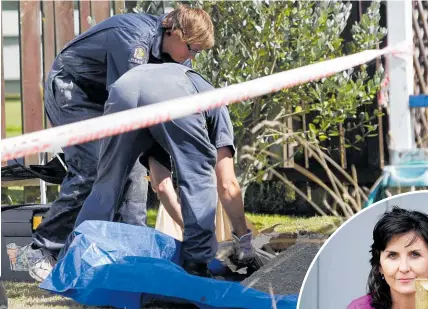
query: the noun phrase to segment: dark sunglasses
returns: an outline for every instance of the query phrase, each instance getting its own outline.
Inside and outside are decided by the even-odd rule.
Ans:
[[[195,50],[194,51],[188,43],[186,43],[189,53],[190,54],[194,56],[200,53],[202,51]]]

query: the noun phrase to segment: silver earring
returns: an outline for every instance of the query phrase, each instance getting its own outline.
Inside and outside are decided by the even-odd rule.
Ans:
[[[383,273],[381,276],[382,280],[385,280]]]

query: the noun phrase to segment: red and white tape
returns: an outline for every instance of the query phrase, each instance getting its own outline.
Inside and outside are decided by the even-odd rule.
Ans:
[[[234,85],[187,97],[184,97],[126,111],[35,132],[16,137],[1,140],[1,160],[3,161],[73,145],[87,142],[109,136],[115,135],[149,126],[221,106],[246,100],[255,97],[275,92],[329,76],[370,61],[378,57],[388,54],[396,54],[407,53],[410,47],[409,43],[405,42],[379,50],[368,50],[355,54],[313,64]]]

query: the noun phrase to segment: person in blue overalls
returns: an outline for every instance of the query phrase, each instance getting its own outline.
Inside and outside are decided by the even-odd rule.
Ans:
[[[105,104],[112,84],[123,74],[133,67],[148,63],[176,62],[191,65],[190,61],[199,51],[211,48],[214,43],[214,33],[212,21],[207,13],[200,9],[182,6],[165,15],[159,16],[132,13],[113,16],[94,26],[68,43],[56,58],[46,80],[44,98],[46,112],[52,126],[58,126],[100,116],[110,112],[110,107]],[[24,247],[21,252],[23,258],[27,260],[30,275],[40,282],[48,275],[56,261],[58,254],[75,225],[76,219],[83,204],[91,191],[97,175],[97,166],[99,162],[99,140],[68,147],[63,149],[68,170],[60,189],[59,198],[53,202],[46,217],[34,232],[32,244]],[[119,160],[115,162],[127,174],[113,196],[108,196],[112,189],[98,182],[96,192],[102,195],[104,207],[115,210],[105,219],[138,225],[145,225],[146,220],[147,180],[145,180],[146,170],[136,159],[124,168]],[[94,204],[93,212],[103,211]],[[113,172],[108,177],[117,178]],[[88,201],[86,208],[91,207]]]
[[[100,145],[100,153],[97,176],[90,194],[84,203],[75,223],[76,227],[86,220],[111,220],[115,211],[112,203],[105,203],[110,199],[116,199],[117,193],[121,191],[127,179],[131,166],[137,159],[150,169],[156,191],[169,192],[159,187],[166,177],[159,172],[159,166],[171,170],[171,158],[176,172],[181,210],[184,227],[182,249],[183,268],[191,274],[203,276],[210,276],[207,265],[215,256],[217,251],[217,242],[215,232],[215,218],[218,195],[224,204],[225,209],[231,216],[237,244],[235,256],[240,260],[255,258],[254,250],[251,244],[251,233],[246,227],[242,198],[235,179],[232,160],[235,150],[233,139],[233,129],[227,108],[223,107],[191,115],[149,127],[102,139]],[[160,65],[148,64],[136,67],[126,73],[111,86],[105,112],[109,114],[186,96],[213,89],[211,85],[198,74],[188,67],[178,64],[166,63]],[[71,234],[60,254],[60,258],[64,256],[73,239]]]

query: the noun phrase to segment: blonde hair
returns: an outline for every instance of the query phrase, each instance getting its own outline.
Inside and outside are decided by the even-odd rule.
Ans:
[[[198,8],[191,8],[181,4],[178,8],[170,12],[165,18],[162,23],[163,28],[170,30],[180,36],[182,40],[189,44],[199,44],[203,50],[212,48],[214,45],[214,27],[211,19],[207,12]]]

